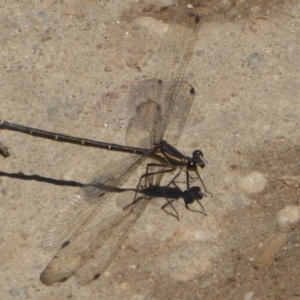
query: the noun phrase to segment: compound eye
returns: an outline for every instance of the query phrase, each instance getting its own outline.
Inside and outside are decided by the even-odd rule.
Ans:
[[[196,169],[196,165],[193,161],[189,161],[191,162],[188,162],[187,166],[188,170],[192,170],[191,171]]]
[[[195,150],[193,153],[193,157],[198,157],[203,158],[203,152],[200,150]]]

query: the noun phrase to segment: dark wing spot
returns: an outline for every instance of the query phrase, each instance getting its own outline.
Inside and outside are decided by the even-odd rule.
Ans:
[[[163,82],[160,78],[158,81],[159,84],[162,84]]]
[[[190,94],[192,95],[195,94],[195,89],[192,87],[190,90]]]
[[[61,279],[60,282],[66,282],[68,279],[68,277],[65,277]]]
[[[198,14],[195,19],[195,23],[198,24],[200,21],[200,16]]]
[[[100,277],[100,273],[96,273],[93,278],[93,280],[95,280],[99,278]]]
[[[68,240],[66,241],[62,244],[61,249],[64,248],[70,244],[70,241]]]

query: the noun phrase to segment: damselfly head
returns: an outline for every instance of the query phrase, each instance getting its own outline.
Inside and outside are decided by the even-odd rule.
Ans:
[[[205,164],[203,160],[203,152],[200,150],[195,150],[192,155],[192,161],[202,168],[206,167],[205,166]]]

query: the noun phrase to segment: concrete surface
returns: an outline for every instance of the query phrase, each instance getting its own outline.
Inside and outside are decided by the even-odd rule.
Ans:
[[[215,197],[202,199],[207,216],[187,211],[181,199],[173,204],[180,215],[180,222],[159,209],[166,201],[161,198],[153,199],[139,220],[114,261],[102,277],[88,285],[80,286],[74,277],[59,285],[50,287],[44,286],[38,277],[55,253],[43,251],[40,242],[54,217],[78,191],[78,188],[10,178],[6,176],[0,177],[0,226],[1,230],[0,257],[0,299],[300,299],[300,234],[299,221],[287,222],[288,226],[277,226],[277,214],[287,207],[299,207],[298,185],[299,165],[299,119],[300,111],[299,90],[300,72],[299,48],[300,4],[296,1],[195,1],[191,3],[202,18],[200,31],[186,75],[196,91],[196,98],[177,149],[188,155],[197,147],[203,151],[207,164],[201,175],[208,189]],[[0,118],[20,124],[103,141],[124,144],[129,115],[126,104],[129,89],[142,79],[151,78],[155,68],[155,55],[161,43],[165,26],[175,13],[187,5],[185,1],[43,1],[28,1],[21,2],[2,1],[0,5],[1,69]],[[37,174],[41,176],[84,183],[105,165],[126,155],[48,141],[8,131],[1,131],[0,141],[10,149],[10,158],[0,157],[0,172],[12,173]],[[131,193],[115,195],[99,217],[121,212],[123,203],[133,198]],[[125,186],[135,188],[138,178],[136,173]],[[88,263],[97,269],[97,255]]]

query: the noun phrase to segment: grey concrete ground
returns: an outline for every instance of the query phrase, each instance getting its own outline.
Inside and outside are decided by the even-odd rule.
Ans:
[[[0,225],[1,231],[0,254],[0,299],[279,299],[300,299],[299,279],[300,275],[299,181],[299,119],[300,111],[299,90],[300,72],[299,48],[300,4],[296,1],[195,1],[191,3],[202,18],[199,34],[186,74],[189,82],[195,87],[196,97],[178,147],[186,156],[199,147],[203,152],[208,165],[200,172],[207,187],[215,196],[202,200],[207,216],[187,211],[182,200],[173,203],[180,216],[180,222],[160,209],[166,200],[161,198],[153,199],[129,236],[114,262],[100,278],[88,285],[80,286],[74,276],[66,282],[52,287],[44,286],[39,279],[40,274],[55,254],[41,249],[42,238],[54,217],[78,192],[78,188],[0,176]],[[189,3],[184,1],[28,1],[19,2],[3,1],[0,5],[1,70],[0,118],[16,123],[62,133],[110,142],[124,144],[127,125],[130,117],[127,108],[128,91],[136,82],[153,76],[157,51],[162,40],[165,26],[177,12]],[[1,130],[0,141],[10,149],[9,158],[0,157],[0,171],[7,173],[37,174],[41,176],[84,183],[108,164],[126,155],[54,142]],[[123,205],[132,199],[132,193],[120,193],[113,198],[94,223],[106,216],[121,212]],[[135,187],[142,169],[127,182],[126,187]],[[100,253],[90,259],[89,266],[96,269]]]

